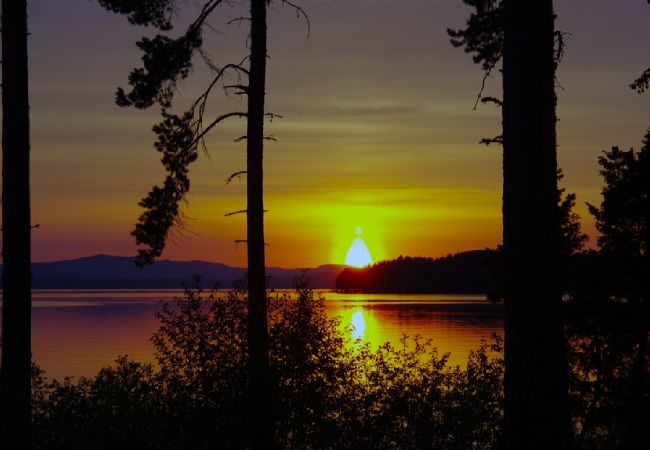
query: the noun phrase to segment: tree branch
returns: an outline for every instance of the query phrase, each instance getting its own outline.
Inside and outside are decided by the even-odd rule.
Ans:
[[[235,178],[241,179],[241,176],[248,173],[247,172],[246,170],[241,170],[243,171],[239,171],[232,174],[227,178],[225,183],[226,185],[230,183]]]
[[[238,95],[247,95],[248,93],[249,87],[244,85],[238,84],[234,85],[225,85],[223,86],[224,90],[229,89],[239,89],[242,91],[240,92],[236,92],[233,94]]]
[[[233,23],[240,23],[243,21],[249,21],[252,19],[249,17],[242,17],[244,16],[232,19],[225,24],[229,25]]]
[[[272,113],[265,113],[264,115],[265,117],[269,117],[271,122],[274,118],[278,118],[282,119],[283,117],[284,116]]]
[[[233,241],[237,244],[242,243],[247,243],[248,241],[244,239],[237,239],[239,240],[235,240]],[[270,244],[265,242],[264,245],[266,246],[270,246]]]
[[[478,93],[476,101],[473,107],[474,112],[477,108],[478,104],[481,100],[483,97],[483,93],[485,89],[486,83],[488,77],[491,77],[491,72],[492,68],[490,68],[486,70],[482,79],[481,87],[479,93]]]
[[[487,97],[482,97],[480,101],[484,104],[489,103],[494,103],[496,106],[501,107],[503,104],[503,102],[499,99],[495,97],[489,96]]]
[[[228,213],[225,214],[224,217],[227,217],[239,214],[243,214],[247,213],[247,210],[237,210],[239,211],[235,211]],[[268,210],[263,210],[264,213],[268,212]]]
[[[220,116],[215,119],[205,128],[198,134],[192,143],[192,145],[196,145],[211,129],[219,123],[231,117],[246,117],[248,113],[240,112],[232,112],[230,113],[224,114]]]
[[[484,138],[479,141],[480,144],[483,144],[488,146],[493,143],[501,145],[503,142],[503,138],[502,134],[492,138]]]
[[[243,214],[247,213],[247,210],[240,210],[231,212],[225,214],[224,217],[227,217],[239,214]]]
[[[309,18],[304,9],[299,6],[288,0],[282,0],[282,5],[284,6],[285,4],[293,8],[296,12],[297,19],[298,17],[299,19],[301,15],[305,18],[307,26],[307,32],[306,39],[307,41],[310,37],[311,31],[311,27]]]

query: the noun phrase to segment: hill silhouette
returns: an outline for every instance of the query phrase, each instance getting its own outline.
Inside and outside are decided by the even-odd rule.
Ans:
[[[309,269],[308,275],[311,279],[310,287],[318,289],[333,289],[369,292],[477,293],[484,293],[494,289],[493,281],[483,266],[489,254],[489,250],[475,250],[437,258],[423,257],[400,257],[394,260],[379,262],[367,268],[358,269],[336,264],[328,264]],[[141,269],[135,266],[133,257],[100,254],[92,256],[60,261],[32,263],[33,289],[177,289],[182,287],[182,283],[190,283],[194,275],[203,276],[203,286],[208,288],[216,285],[220,288],[230,288],[235,280],[241,279],[246,274],[246,269],[213,262],[197,260],[182,261],[162,260]],[[293,280],[299,276],[303,269],[271,267],[267,269],[270,288],[293,288]]]
[[[247,270],[218,263],[197,260],[185,261],[159,260],[155,264],[139,268],[134,265],[134,257],[99,255],[61,261],[32,263],[32,286],[36,289],[177,289],[182,287],[182,283],[190,283],[194,275],[203,276],[203,286],[209,288],[216,285],[220,288],[230,288],[235,280],[242,278]],[[340,265],[323,265],[308,270],[313,288],[334,288],[336,277],[344,267]],[[270,288],[292,288],[294,278],[299,276],[303,269],[289,269],[272,267],[267,269]]]
[[[495,290],[496,285],[484,267],[491,250],[476,250],[459,253],[438,258],[422,257],[400,257],[393,260],[379,262],[364,268],[345,268],[336,279],[336,288],[340,290],[365,292],[410,293],[485,293]]]

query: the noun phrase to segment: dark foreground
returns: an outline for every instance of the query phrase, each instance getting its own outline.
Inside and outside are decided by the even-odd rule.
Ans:
[[[273,298],[270,313],[272,404],[276,426],[274,435],[281,448],[354,448],[483,449],[501,448],[503,362],[501,341],[497,339],[471,353],[466,368],[450,367],[447,355],[441,355],[426,341],[404,338],[401,346],[384,345],[373,351],[368,345],[352,342],[324,312],[324,305],[304,283],[298,286],[297,299]],[[103,369],[93,378],[48,382],[35,367],[33,424],[38,449],[183,449],[246,448],[248,435],[244,411],[246,387],[246,328],[245,292],[236,290],[222,300],[196,291],[188,291],[175,307],[165,307],[159,316],[160,328],[152,338],[156,351],[157,368],[122,357],[115,366]],[[593,336],[577,325],[567,329],[571,349],[572,405],[576,448],[593,449],[643,448],[643,416],[648,408],[638,401],[647,397],[647,383],[641,385],[641,397],[630,398],[630,383],[637,349],[625,346],[612,330]],[[630,411],[641,411],[641,417],[630,418]]]

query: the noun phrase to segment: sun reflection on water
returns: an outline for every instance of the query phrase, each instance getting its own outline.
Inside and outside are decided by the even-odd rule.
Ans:
[[[352,338],[355,340],[363,340],[364,338],[366,323],[365,324],[363,309],[359,308],[352,315],[350,321]]]
[[[340,330],[346,335],[350,337],[350,343],[354,348],[361,341],[374,347],[385,342],[387,339],[375,313],[370,309],[359,306],[338,309],[336,312],[340,319]]]

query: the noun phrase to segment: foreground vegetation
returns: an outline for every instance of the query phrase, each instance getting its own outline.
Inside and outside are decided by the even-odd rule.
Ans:
[[[276,440],[282,448],[384,448],[485,449],[502,448],[503,384],[502,341],[497,338],[471,353],[465,368],[449,366],[447,355],[440,355],[430,342],[404,337],[399,348],[386,343],[373,351],[368,344],[353,341],[341,330],[339,322],[326,316],[323,302],[307,286],[306,278],[297,283],[296,297],[278,296],[271,298],[269,330],[273,412]],[[237,287],[225,298],[191,288],[171,306],[163,305],[159,318],[162,326],[154,335],[156,366],[119,357],[114,366],[103,369],[93,378],[49,382],[36,367],[33,379],[33,422],[37,448],[48,449],[186,449],[245,448],[249,446],[245,417],[246,393],[246,291]],[[620,337],[602,334],[597,341],[585,331],[584,320],[571,327],[573,412],[576,448],[635,448],[622,445],[634,434],[622,411],[628,409],[628,372],[634,367],[634,348],[627,348]],[[607,344],[618,344],[617,353],[607,349]]]
[[[338,321],[326,317],[322,299],[315,297],[303,279],[297,286],[297,298],[275,297],[270,302],[271,377],[276,439],[283,448],[425,448],[483,449],[496,446],[500,434],[502,367],[500,340],[484,345],[470,355],[466,370],[447,365],[447,355],[440,355],[430,342],[405,337],[399,349],[386,343],[373,351],[367,344],[351,342],[340,329]],[[159,317],[162,325],[153,337],[157,367],[120,357],[113,367],[103,368],[95,378],[49,382],[40,374],[34,377],[33,423],[38,447],[50,449],[103,449],[130,448],[173,449],[242,448],[248,445],[244,406],[246,402],[246,291],[235,289],[224,299],[192,289],[172,307],[164,305]]]

